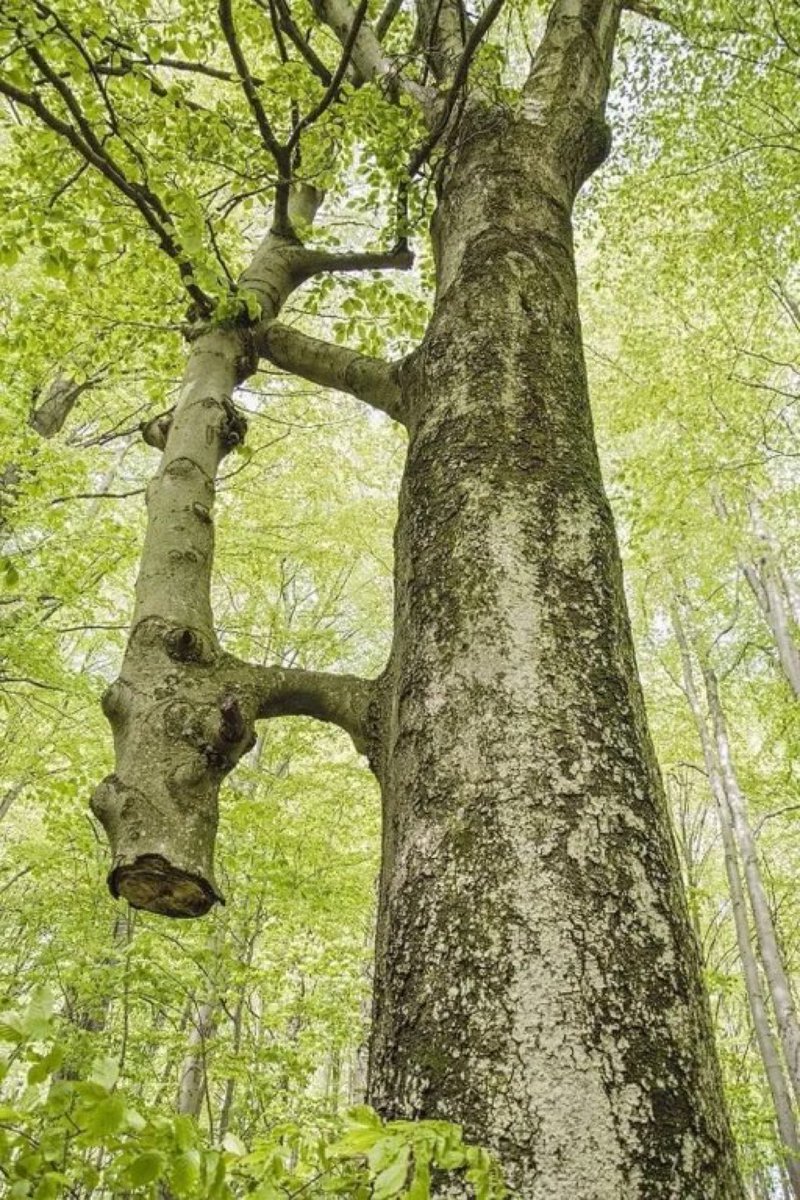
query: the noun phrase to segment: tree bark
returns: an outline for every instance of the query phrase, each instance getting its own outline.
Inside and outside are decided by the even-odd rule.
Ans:
[[[796,588],[792,579],[780,566],[774,539],[764,520],[757,499],[751,498],[748,503],[751,530],[757,541],[759,552],[754,560],[741,559],[739,565],[772,636],[781,669],[795,696],[800,699],[800,651],[795,640],[793,625],[797,623]],[[721,495],[717,492],[714,496],[715,509],[722,520],[729,520],[728,510]]]
[[[111,843],[110,890],[137,907],[175,917],[200,916],[222,899],[214,879],[213,860],[219,789],[223,778],[255,743],[255,719],[288,714],[308,714],[340,724],[363,749],[370,686],[358,679],[251,665],[223,652],[216,637],[209,595],[214,547],[213,508],[217,470],[225,454],[244,438],[246,425],[233,402],[234,389],[257,366],[257,346],[290,293],[317,271],[392,265],[392,256],[334,256],[307,251],[294,236],[268,234],[241,282],[259,301],[263,320],[257,330],[243,324],[205,329],[194,343],[188,358],[179,398],[169,421],[159,427],[162,462],[147,491],[148,519],[130,635],[120,676],[103,695],[103,707],[114,734],[116,770],[98,785],[90,802]],[[292,192],[291,218],[310,222],[320,201],[316,191],[305,186]],[[406,252],[398,265],[410,265]]]
[[[758,541],[761,552],[756,565],[749,566],[748,581],[759,603],[774,640],[782,669],[796,697],[800,699],[800,655],[793,627],[797,621],[797,589],[790,575],[781,568],[774,539],[763,517],[758,501],[753,497],[748,504],[752,529]]]
[[[198,1118],[206,1095],[206,1082],[207,1076],[206,1063],[207,1043],[214,1034],[216,1026],[216,1005],[213,999],[207,999],[198,1004],[192,1005],[195,1011],[192,1018],[187,1051],[181,1065],[176,1107],[178,1113]]]
[[[477,98],[467,103],[441,177],[433,233],[437,270],[436,309],[421,348],[401,373],[410,439],[396,536],[395,633],[390,662],[382,682],[382,742],[375,768],[382,784],[385,816],[369,1095],[380,1111],[394,1117],[447,1117],[499,1154],[513,1194],[534,1200],[741,1196],[695,944],[689,925],[669,818],[645,722],[625,604],[615,532],[598,467],[582,349],[571,224],[574,195],[609,147],[602,111],[618,10],[613,3],[556,3],[519,112],[502,111]]]

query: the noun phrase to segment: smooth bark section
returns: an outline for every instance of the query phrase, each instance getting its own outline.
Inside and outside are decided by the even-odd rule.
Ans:
[[[259,353],[274,365],[312,383],[347,393],[387,414],[393,419],[402,423],[402,392],[396,377],[397,366],[376,358],[314,338],[279,323],[274,323],[265,331],[258,344]]]
[[[709,729],[695,681],[688,638],[676,605],[672,611],[672,622],[681,657],[683,687],[697,730],[709,783],[716,806],[737,942],[747,998],[757,1044],[773,1102],[779,1135],[786,1155],[786,1164],[795,1200],[800,1200],[800,1144],[791,1098],[780,1056],[776,1047],[759,976],[758,962],[750,936],[748,912],[741,876],[731,808],[721,768],[718,746]]]
[[[206,1044],[213,1036],[216,1026],[216,1005],[210,1000],[205,1000],[197,1006],[189,1036],[187,1051],[181,1065],[176,1107],[178,1113],[198,1118],[206,1095]]]
[[[295,238],[271,233],[263,240],[241,282],[259,300],[262,312],[261,329],[211,328],[192,343],[178,401],[157,427],[164,444],[160,466],[147,491],[148,522],[138,579],[131,633],[119,679],[106,692],[102,705],[114,732],[116,770],[99,784],[91,806],[104,827],[113,850],[109,889],[135,906],[174,917],[200,916],[222,898],[214,879],[213,858],[221,781],[255,742],[254,722],[261,717],[301,712],[343,724],[360,746],[367,745],[361,722],[361,688],[350,681],[328,684],[322,675],[253,668],[222,652],[215,633],[210,595],[214,547],[213,509],[217,471],[224,456],[244,438],[246,426],[233,401],[235,386],[257,368],[256,340],[271,325],[289,294],[318,269],[332,269],[330,256],[315,257]],[[301,228],[312,221],[321,197],[312,187],[300,187],[289,195],[289,221]]]
[[[299,715],[306,716],[337,725],[350,735],[357,751],[367,753],[371,740],[370,711],[375,689],[375,683],[351,675],[247,665],[246,670],[256,697],[256,718]]]
[[[34,430],[45,439],[51,439],[61,430],[82,394],[97,384],[97,378],[78,383],[69,377],[59,375],[50,386],[43,401],[30,412],[29,423]]]
[[[91,805],[110,839],[113,861],[108,886],[135,906],[170,915],[198,915],[220,898],[213,876],[213,848],[217,822],[217,796],[221,779],[250,745],[252,730],[225,719],[226,706],[236,705],[235,693],[221,692],[214,668],[220,655],[209,601],[214,539],[212,514],[217,468],[224,455],[244,436],[244,423],[233,406],[232,392],[241,375],[242,337],[238,331],[217,331],[205,335],[192,347],[160,466],[147,494],[148,522],[138,579],[131,633],[120,676],[104,695],[104,710],[114,732],[116,768],[95,790]]]

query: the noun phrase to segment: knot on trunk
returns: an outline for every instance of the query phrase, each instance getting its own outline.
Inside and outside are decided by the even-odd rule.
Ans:
[[[604,163],[611,149],[612,139],[611,129],[601,114],[593,114],[584,122],[577,140],[576,174],[574,189],[576,194],[589,177]]]
[[[227,399],[223,401],[224,417],[220,429],[220,438],[223,456],[244,442],[247,430],[247,421],[232,402]]]
[[[203,634],[198,630],[186,627],[176,627],[165,631],[163,638],[164,649],[171,660],[182,663],[194,663],[211,664],[214,659],[214,653]]]
[[[143,423],[139,427],[142,437],[146,444],[161,451],[165,449],[172,422],[173,408]]]
[[[254,374],[259,364],[259,356],[256,339],[252,330],[248,328],[242,331],[241,342],[241,352],[236,362],[236,380],[239,385]]]

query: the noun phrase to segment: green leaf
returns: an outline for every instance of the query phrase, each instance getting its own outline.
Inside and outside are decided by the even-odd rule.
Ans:
[[[186,1150],[176,1158],[171,1167],[169,1176],[171,1189],[178,1196],[190,1195],[197,1186],[200,1178],[201,1162],[201,1156],[199,1151],[195,1149]]]
[[[116,1084],[119,1074],[119,1064],[116,1058],[109,1056],[104,1056],[94,1061],[89,1077],[89,1081],[98,1085],[109,1093]]]
[[[101,1140],[120,1131],[126,1123],[127,1109],[127,1102],[125,1097],[119,1093],[103,1099],[91,1106],[88,1110],[85,1128],[87,1133],[92,1137]]]
[[[384,1200],[397,1195],[405,1188],[408,1172],[410,1157],[410,1146],[405,1145],[389,1165],[382,1170],[376,1177],[373,1184],[373,1192],[374,1200]]]
[[[28,1083],[33,1084],[42,1082],[57,1069],[63,1061],[65,1051],[63,1046],[55,1044],[48,1053],[31,1066],[28,1072]]]
[[[131,1163],[127,1170],[128,1177],[134,1186],[142,1186],[154,1182],[160,1178],[164,1172],[167,1162],[166,1155],[159,1151],[150,1150],[142,1153]]]

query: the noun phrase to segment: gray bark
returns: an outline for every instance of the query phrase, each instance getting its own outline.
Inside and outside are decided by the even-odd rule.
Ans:
[[[410,439],[396,538],[395,638],[383,685],[381,748],[374,765],[382,783],[385,817],[369,1095],[387,1116],[450,1118],[499,1154],[513,1192],[530,1200],[617,1200],[621,1197],[739,1197],[741,1193],[724,1112],[710,1023],[663,793],[647,732],[627,618],[615,534],[597,463],[581,343],[571,224],[573,196],[608,148],[602,111],[617,12],[614,3],[570,3],[555,4],[520,110],[502,113],[479,100],[467,104],[441,178],[433,232],[437,266],[437,304],[423,346],[401,372]]]
[[[98,382],[97,378],[80,383],[60,374],[51,385],[43,402],[32,409],[29,419],[30,426],[45,439],[51,439],[61,430],[81,395]]]
[[[234,389],[257,366],[256,345],[290,293],[314,272],[355,268],[352,260],[307,252],[294,237],[269,234],[243,277],[243,284],[260,298],[263,329],[211,329],[196,340],[189,355],[179,398],[166,429],[161,464],[147,492],[148,523],[138,579],[131,632],[119,679],[105,693],[102,706],[114,732],[116,770],[95,789],[91,806],[107,832],[113,857],[108,886],[134,906],[172,916],[199,916],[222,899],[212,873],[218,794],[222,779],[255,743],[254,720],[275,715],[304,714],[338,722],[362,747],[369,685],[357,679],[255,666],[220,651],[209,600],[214,540],[212,511],[217,470],[225,454],[244,437],[246,427],[232,400]],[[308,222],[320,200],[310,188],[295,192],[289,214]],[[387,266],[388,256],[359,255],[356,263]]]
[[[757,499],[750,499],[749,508],[752,529],[757,539],[760,551],[756,564],[744,570],[772,634],[782,669],[796,697],[800,698],[800,650],[796,642],[794,627],[797,621],[797,589],[790,575],[781,568],[775,540],[763,518]]]
[[[189,1036],[187,1052],[181,1064],[180,1075],[176,1106],[178,1113],[198,1118],[206,1095],[206,1059],[207,1043],[214,1033],[216,1025],[216,1005],[213,999],[207,999],[194,1007]]]
[[[796,642],[794,627],[798,621],[797,590],[790,575],[781,567],[775,541],[764,520],[757,500],[753,498],[748,502],[751,530],[757,540],[758,552],[754,560],[741,559],[739,565],[772,636],[781,669],[795,696],[800,698],[800,650]],[[729,515],[723,498],[718,493],[714,497],[715,508],[721,519],[727,520]]]

